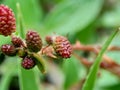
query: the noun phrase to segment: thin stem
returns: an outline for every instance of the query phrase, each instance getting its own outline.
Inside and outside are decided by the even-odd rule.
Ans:
[[[17,13],[18,22],[19,32],[21,37],[24,38],[25,38],[24,32],[25,34],[24,29],[23,20],[21,12],[20,5],[19,3],[16,4],[17,6],[18,15]]]
[[[119,70],[120,66],[118,63],[114,62],[114,60],[113,60],[107,56],[105,55],[103,58],[103,60],[100,64],[100,66],[101,68],[106,70],[114,74],[119,77],[120,77],[120,68]],[[76,57],[79,61],[80,59],[80,61],[85,67],[89,69],[92,65],[94,62],[93,60],[92,62],[90,61],[86,58],[80,56],[75,53],[73,53],[74,57]]]
[[[73,50],[76,51],[77,50],[78,51],[82,50],[83,51],[89,51],[96,52],[96,48],[99,49],[103,48],[102,47],[97,45],[85,45],[81,44],[78,40],[73,46]],[[108,47],[107,51],[120,51],[120,47],[118,46],[112,46]]]

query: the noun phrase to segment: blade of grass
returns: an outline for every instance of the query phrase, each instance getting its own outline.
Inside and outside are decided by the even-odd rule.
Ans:
[[[8,90],[10,86],[11,82],[13,76],[16,76],[17,70],[16,66],[17,67],[16,63],[17,64],[16,60],[15,62],[16,58],[17,57],[10,57],[8,58],[7,56],[3,64],[1,65],[0,66],[0,71],[2,75],[0,83],[0,90]]]
[[[17,23],[18,27],[19,32],[18,30],[18,32],[22,38],[26,38],[25,37],[24,33],[25,35],[24,30],[24,28],[22,16],[20,7],[19,3],[15,4],[17,5],[17,10],[18,12],[17,17],[18,23],[17,21],[18,25]]]
[[[6,73],[2,78],[0,85],[0,87],[1,85],[0,90],[7,90],[9,88],[9,84],[12,78],[12,74],[11,69],[8,73],[7,71],[7,75]]]
[[[80,80],[79,73],[81,72],[79,72],[81,67],[80,66],[79,61],[74,57],[69,58],[71,59],[65,60],[63,62],[63,68],[65,76],[65,80],[64,85],[65,90],[68,90],[71,86],[72,85],[73,85]],[[74,76],[75,76],[75,77],[74,78]]]
[[[45,61],[42,57],[35,53],[33,53],[33,55],[36,60],[36,64],[38,68],[42,73],[46,73],[46,70]]]
[[[29,70],[29,71],[26,70],[21,67],[21,61],[19,58],[18,62],[19,60],[19,68],[18,66],[19,70],[19,74],[20,88],[22,90],[40,90],[37,83],[36,76],[33,70]],[[17,3],[18,18],[18,26],[19,24],[18,29],[21,37],[24,38],[25,37],[24,28],[22,17],[21,11],[19,3]]]
[[[3,75],[2,79],[1,79],[1,83],[0,83],[0,90],[8,90],[9,88],[12,78],[14,76],[15,68],[13,70],[9,70],[6,72],[6,74]],[[13,71],[14,70],[14,71]]]
[[[20,67],[19,71],[19,75],[20,85],[20,89],[23,90],[40,90],[39,87],[39,85],[37,83],[36,76],[33,70],[28,70],[28,71],[24,69],[19,65],[19,69]],[[18,61],[20,62],[21,60]],[[20,63],[19,63],[19,64],[20,64]]]
[[[94,85],[97,75],[97,74],[101,60],[102,60],[102,57],[107,48],[115,36],[118,32],[120,30],[118,30],[114,32],[105,43],[102,49],[98,55],[92,67],[91,68],[86,80],[83,86],[82,90],[93,90]]]

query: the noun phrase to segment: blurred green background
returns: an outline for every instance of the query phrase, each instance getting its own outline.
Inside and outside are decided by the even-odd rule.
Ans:
[[[0,0],[0,3],[3,4],[8,5],[14,12],[17,20],[17,16],[18,12],[16,7],[16,3],[19,3],[21,8],[22,15],[24,23],[24,28],[25,32],[30,29],[36,30],[41,36],[44,42],[44,37],[47,35],[51,35],[55,33],[58,34],[66,36],[69,38],[70,42],[74,44],[77,40],[84,44],[95,44],[102,45],[114,29],[115,30],[119,25],[120,27],[120,0]],[[47,65],[47,72],[45,75],[41,74],[37,68],[35,68],[32,70],[27,71],[20,67],[19,59],[16,57],[9,57],[5,56],[2,54],[0,54],[0,90],[80,90],[80,83],[82,79],[86,77],[87,73],[87,70],[76,58],[72,57],[68,60],[64,60],[62,64],[57,62],[48,62]],[[100,70],[101,74],[99,78],[98,76],[95,86],[94,90],[120,90],[120,82],[119,77],[116,76],[107,71],[106,71],[102,69]],[[106,54],[109,56],[117,62],[120,63],[120,53],[118,52],[111,52]],[[0,47],[2,44],[11,43],[9,39],[11,38],[7,37],[0,36]],[[112,45],[116,45],[118,46],[120,45],[120,41],[119,40],[120,36],[119,33],[112,43]],[[83,55],[82,51],[78,54]],[[16,22],[18,23],[18,19]],[[47,58],[46,61],[47,63]]]

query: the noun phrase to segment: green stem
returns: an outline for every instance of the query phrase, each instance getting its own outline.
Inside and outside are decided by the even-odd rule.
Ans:
[[[82,90],[93,90],[94,85],[97,75],[100,63],[102,59],[102,57],[110,44],[115,36],[118,32],[120,29],[119,29],[113,33],[105,43],[102,49],[98,55],[94,63],[91,68],[89,73],[88,74],[87,78],[83,86]]]
[[[33,53],[34,58],[36,58],[36,60],[37,66],[42,73],[46,73],[46,67],[44,62],[45,60],[39,55],[35,53]]]
[[[21,67],[21,61],[22,60],[18,59],[19,67],[18,66],[19,70],[18,72],[19,74],[20,88],[22,90],[39,90],[38,83],[35,81],[37,81],[36,76],[33,70],[34,69],[29,70],[25,70],[25,69]],[[22,15],[20,7],[20,5],[18,2],[16,6],[17,6],[18,16],[17,14],[18,24],[18,30],[20,35],[24,40],[25,36],[24,27],[23,22]]]
[[[24,29],[23,21],[21,12],[20,5],[19,3],[16,4],[17,6],[18,15],[17,13],[18,25],[18,27],[19,33],[22,38],[25,38],[25,34]]]
[[[3,76],[1,81],[0,90],[7,90],[8,88],[13,75],[13,71],[9,71],[11,72],[8,72]]]
[[[38,68],[42,73],[46,73],[46,70],[45,61],[42,57],[42,56],[39,55],[39,54],[27,51],[27,53],[35,59],[36,64]]]

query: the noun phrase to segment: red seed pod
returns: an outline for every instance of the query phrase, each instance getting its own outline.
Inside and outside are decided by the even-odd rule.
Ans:
[[[23,60],[21,64],[22,67],[26,69],[31,69],[36,65],[34,60],[31,58],[26,56]]]
[[[45,39],[48,44],[52,44],[53,40],[52,42],[52,37],[50,36],[46,36]]]
[[[14,31],[15,33],[16,27],[16,22],[15,17],[13,12],[9,7],[2,4],[0,6],[0,34],[6,36],[11,35]]]
[[[19,47],[24,46],[24,44],[21,38],[14,36],[13,36],[11,41],[15,47]]]
[[[53,39],[53,46],[57,54],[61,56],[63,58],[70,58],[72,53],[72,47],[70,43],[66,37],[62,36],[55,36]]]
[[[12,56],[16,55],[16,50],[14,46],[13,45],[5,44],[6,45],[2,45],[1,50],[5,55]]]
[[[42,48],[42,42],[41,38],[37,32],[33,31],[28,31],[26,35],[26,43],[29,50],[33,52],[37,52],[41,50],[40,49]]]

